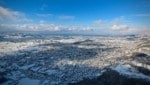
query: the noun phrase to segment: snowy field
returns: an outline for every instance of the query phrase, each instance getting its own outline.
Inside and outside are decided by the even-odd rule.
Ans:
[[[2,85],[67,85],[71,83],[75,83],[85,79],[86,78],[92,79],[102,75],[108,68],[117,72],[121,75],[125,75],[126,77],[130,77],[134,78],[143,79],[150,82],[150,40],[149,36],[141,35],[137,35],[113,36],[62,36],[42,35],[27,33],[2,33],[0,36],[0,72],[1,76],[0,83]],[[142,71],[137,68],[142,68],[147,70]]]

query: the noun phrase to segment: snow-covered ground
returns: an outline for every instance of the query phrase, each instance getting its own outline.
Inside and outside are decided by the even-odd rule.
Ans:
[[[103,36],[73,36],[65,37],[67,36],[47,37],[51,35],[49,35],[42,37],[41,36],[24,34],[18,33],[20,34],[10,34],[4,35],[6,34],[1,34],[0,49],[0,73],[8,80],[4,82],[3,81],[2,85],[40,85],[46,85],[44,84],[52,85],[66,85],[69,83],[74,83],[82,80],[85,78],[94,78],[101,75],[106,68],[110,68],[120,73],[120,74],[127,75],[131,77],[142,78],[146,79],[150,81],[150,76],[139,72],[134,66],[138,66],[143,67],[150,70],[150,47],[149,43],[150,41],[148,37],[132,36],[124,36],[120,37],[108,36],[109,37]],[[145,53],[144,56],[139,55],[132,57],[134,53]]]

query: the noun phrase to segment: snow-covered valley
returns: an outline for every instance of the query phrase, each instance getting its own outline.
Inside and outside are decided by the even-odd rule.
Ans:
[[[0,34],[0,75],[0,84],[5,85],[63,85],[74,84],[81,81],[85,79],[93,79],[98,77],[102,75],[109,69],[119,73],[120,75],[124,75],[126,77],[144,80],[150,84],[150,41],[149,36],[136,35],[116,36],[52,36],[48,35],[42,36],[35,34],[31,34],[15,33],[13,34]],[[145,70],[138,69],[140,68]]]

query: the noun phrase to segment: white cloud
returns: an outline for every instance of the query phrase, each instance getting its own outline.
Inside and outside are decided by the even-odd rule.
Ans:
[[[70,31],[74,31],[76,32],[83,31],[91,31],[93,30],[89,28],[91,27],[81,26],[61,26],[64,28],[60,30]]]
[[[110,24],[120,24],[125,23],[125,17],[123,16],[119,16],[121,17],[114,18],[114,19],[110,21]]]
[[[98,29],[110,31],[112,30],[119,31],[125,31],[129,30],[129,26],[126,24],[125,23],[124,16],[120,16],[122,17],[115,18],[109,21],[100,19],[96,20],[93,22],[93,26]]]
[[[72,16],[62,15],[57,17],[60,19],[65,20],[71,20],[75,19],[75,16]]]
[[[94,26],[102,26],[106,24],[106,21],[105,21],[101,19],[97,20],[96,19],[93,23]]]
[[[99,31],[109,30],[110,24],[110,22],[106,20],[99,19],[92,22],[92,24],[91,29]]]
[[[36,14],[38,17],[52,17],[54,15],[49,13],[47,14],[38,14],[40,13]]]
[[[119,25],[115,24],[113,25],[112,25],[111,29],[117,31],[125,31],[129,29],[129,26],[127,25]]]
[[[10,9],[2,7],[0,7],[0,18],[1,24],[3,22],[4,23],[11,22],[15,22],[19,21],[17,22],[23,21],[21,22],[27,21],[31,21],[31,20],[26,18],[25,16],[26,15],[22,13],[17,11],[14,11]]]
[[[25,25],[24,29],[28,28],[28,30],[33,31],[59,31],[60,30],[58,25],[51,24],[47,24],[43,23],[41,24],[26,24],[26,27]]]
[[[60,30],[58,25],[50,24],[1,24],[0,26],[0,30],[3,31],[9,31],[9,28],[12,32],[12,30],[17,31],[59,31]]]
[[[88,31],[93,31],[93,30],[89,28],[91,27],[79,26],[65,26],[53,24],[47,23],[34,23],[30,24],[0,24],[0,30],[3,31],[71,31],[78,32],[82,31],[80,32],[87,31],[90,32]]]
[[[1,7],[0,8],[0,20],[4,21],[5,20],[16,20],[21,17],[22,17],[23,14],[17,11],[13,11],[9,9]]]

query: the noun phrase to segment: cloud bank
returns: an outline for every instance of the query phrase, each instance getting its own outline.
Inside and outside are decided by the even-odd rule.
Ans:
[[[119,25],[113,24],[115,25],[112,25],[111,29],[117,31],[124,31],[129,29],[129,26],[127,25]]]
[[[120,17],[110,20],[109,21],[100,19],[96,20],[93,22],[93,26],[99,28],[103,28],[114,31],[128,31],[130,29],[129,25],[125,24],[124,22],[125,22],[123,17]]]
[[[0,24],[0,30],[3,31],[54,31],[52,32],[57,31],[72,31],[76,32],[85,31],[91,31],[93,30],[88,27],[78,26],[66,26],[53,24],[47,23],[33,23],[35,24],[31,23],[33,24],[8,24],[10,25],[6,24]]]
[[[12,10],[12,9],[1,7],[0,8],[0,31],[67,31],[82,32],[86,31],[87,32],[91,32],[95,31],[101,33],[111,33],[119,31],[124,32],[140,32],[144,33],[148,31],[150,31],[148,27],[144,30],[142,31],[142,27],[139,29],[131,27],[129,24],[127,24],[123,16],[109,20],[98,19],[91,22],[90,24],[82,26],[81,24],[75,25],[63,25],[58,23],[56,24],[55,22],[55,24],[51,22],[43,20],[44,19],[46,18],[47,19],[51,17],[55,17],[56,21],[63,20],[74,20],[75,18],[75,16],[63,15],[56,15],[48,13],[39,13],[35,14],[35,18],[36,17],[40,20],[35,21],[32,19],[26,17],[27,14],[17,11]],[[143,15],[139,14],[141,15],[136,15],[139,16],[150,16],[148,15]],[[141,31],[139,31],[140,29]]]

